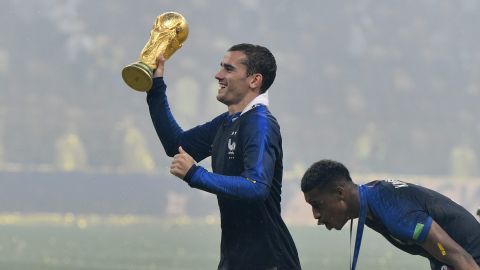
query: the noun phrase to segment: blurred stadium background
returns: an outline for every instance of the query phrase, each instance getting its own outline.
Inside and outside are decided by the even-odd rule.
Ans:
[[[120,74],[122,67],[135,61],[149,37],[149,31],[157,15],[166,11],[178,11],[187,18],[191,34],[184,45],[167,63],[166,78],[174,114],[185,129],[204,122],[226,109],[215,98],[217,84],[213,77],[224,53],[231,45],[243,42],[262,44],[270,48],[277,58],[279,69],[270,96],[272,110],[283,128],[285,169],[282,206],[284,216],[294,236],[305,269],[348,269],[348,231],[330,232],[316,226],[298,188],[303,171],[313,162],[323,158],[339,159],[350,168],[358,182],[384,178],[395,178],[424,185],[444,193],[474,213],[480,205],[480,97],[479,2],[474,0],[442,1],[421,0],[417,1],[289,1],[257,0],[223,1],[217,0],[159,1],[3,0],[0,16],[0,269],[213,269],[218,261],[219,237],[218,214],[215,197],[189,188],[168,173],[170,159],[165,156],[151,123],[143,93],[132,91],[122,81]],[[429,269],[426,261],[397,251],[368,229],[358,267],[364,269]]]

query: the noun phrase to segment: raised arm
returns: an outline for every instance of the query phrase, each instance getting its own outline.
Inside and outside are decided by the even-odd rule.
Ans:
[[[147,94],[147,101],[151,118],[157,134],[164,148],[167,155],[172,157],[178,153],[178,147],[183,146],[185,150],[189,151],[195,160],[199,161],[210,155],[210,148],[217,128],[223,119],[225,115],[221,115],[209,122],[186,131],[183,130],[176,121],[170,109],[166,93],[166,85],[163,78],[164,63],[165,59],[160,55],[157,59],[158,66],[154,73],[153,85],[151,90]]]
[[[171,112],[166,95],[166,86],[161,76],[157,78],[154,78],[153,87],[147,94],[147,101],[151,118],[155,129],[160,140],[168,156],[174,156],[177,152],[180,137],[183,131],[176,121]]]

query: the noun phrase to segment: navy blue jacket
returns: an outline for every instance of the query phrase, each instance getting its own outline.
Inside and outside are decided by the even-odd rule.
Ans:
[[[212,157],[212,172],[195,165],[189,170],[184,180],[192,187],[216,194],[220,210],[222,232],[220,261],[218,269],[256,269],[260,270],[275,269],[301,269],[295,245],[281,217],[280,207],[283,164],[282,142],[279,125],[266,106],[258,105],[241,115],[230,116],[226,113],[219,115],[211,121],[186,131],[180,128],[170,111],[166,95],[166,86],[162,78],[155,78],[153,87],[147,95],[151,118],[167,155],[172,156],[178,153],[179,145],[198,162],[209,156]]]

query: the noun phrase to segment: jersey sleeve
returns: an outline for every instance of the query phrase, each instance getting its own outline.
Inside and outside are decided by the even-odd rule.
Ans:
[[[413,243],[420,244],[424,242],[430,229],[432,223],[432,219],[419,203],[415,200],[407,196],[409,187],[404,187],[403,190],[393,188],[391,189],[380,189],[374,194],[376,195],[369,198],[369,208],[375,217],[380,219],[381,223],[385,226],[392,237],[406,243]]]
[[[173,156],[178,153],[178,147],[182,146],[197,162],[202,160],[210,155],[211,145],[218,127],[225,117],[226,113],[219,116],[211,121],[193,128],[189,130],[185,131],[181,128],[174,118],[169,106],[166,93],[166,85],[163,78],[153,78],[153,86],[151,90],[147,92],[147,101],[151,118],[157,134],[168,156]]]
[[[184,180],[192,187],[218,195],[245,201],[262,201],[267,198],[269,189],[265,184],[251,180],[241,176],[228,176],[209,172],[205,169],[203,167],[194,165],[187,173]]]

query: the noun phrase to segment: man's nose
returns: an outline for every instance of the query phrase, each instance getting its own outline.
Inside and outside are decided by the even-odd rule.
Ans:
[[[320,215],[319,211],[315,210],[317,209],[312,208],[313,215],[315,219],[320,219],[321,215]]]
[[[215,79],[219,80],[223,79],[224,76],[223,75],[221,70],[220,70],[216,73],[215,78]]]

